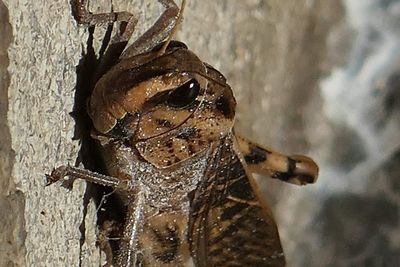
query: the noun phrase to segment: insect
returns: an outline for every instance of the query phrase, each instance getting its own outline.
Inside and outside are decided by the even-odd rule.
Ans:
[[[102,174],[70,166],[57,167],[48,177],[48,185],[64,178],[81,179],[113,188],[126,207],[126,216],[117,250],[112,250],[107,242],[108,234],[113,231],[113,222],[108,222],[100,234],[100,246],[107,252],[107,266],[285,266],[285,260],[276,225],[269,208],[261,198],[251,174],[256,173],[291,183],[301,185],[315,182],[318,174],[318,166],[307,156],[287,156],[262,147],[235,133],[233,129],[236,103],[232,90],[221,73],[210,65],[203,62],[181,42],[171,40],[182,16],[184,0],[180,9],[172,0],[157,0],[166,8],[154,25],[131,45],[127,45],[137,22],[136,16],[126,12],[92,14],[86,9],[85,0],[75,0],[71,3],[76,22],[89,26],[105,23],[119,23],[119,29],[104,54],[94,78],[94,87],[88,103],[87,111],[93,123],[92,136],[97,142],[107,173]]]

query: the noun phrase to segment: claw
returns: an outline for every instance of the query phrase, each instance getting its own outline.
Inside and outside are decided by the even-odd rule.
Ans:
[[[52,170],[51,174],[46,174],[46,185],[44,186],[48,186],[60,180],[64,179],[68,174],[67,166],[61,166]]]

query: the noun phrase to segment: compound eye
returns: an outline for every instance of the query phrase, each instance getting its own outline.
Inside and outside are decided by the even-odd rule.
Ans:
[[[199,94],[200,90],[200,86],[199,82],[195,79],[190,79],[190,80],[186,82],[169,93],[168,97],[167,102],[166,102],[168,106],[176,108],[183,108],[188,106],[193,103]]]

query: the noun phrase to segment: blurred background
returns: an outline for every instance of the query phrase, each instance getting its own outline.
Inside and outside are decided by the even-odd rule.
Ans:
[[[308,154],[320,165],[320,176],[316,184],[302,187],[284,184],[259,177],[258,181],[273,208],[278,225],[289,266],[399,266],[400,262],[400,70],[400,0],[346,0],[340,1],[294,0],[283,1],[273,0],[263,1],[249,0],[245,1],[222,1],[211,5],[203,17],[196,10],[204,8],[200,2],[189,1],[182,32],[179,38],[186,41],[194,51],[201,51],[202,58],[222,71],[234,90],[238,101],[238,112],[236,130],[261,143],[288,154]],[[201,31],[211,32],[209,39],[198,41],[194,36]],[[213,47],[219,47],[219,54],[211,53]],[[232,15],[226,20],[227,13]]]

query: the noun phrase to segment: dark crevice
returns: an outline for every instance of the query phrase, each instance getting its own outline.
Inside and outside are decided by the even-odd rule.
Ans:
[[[102,160],[95,140],[91,138],[90,133],[93,126],[90,118],[87,112],[87,102],[93,90],[98,74],[98,68],[101,57],[98,58],[93,47],[93,39],[94,27],[88,27],[88,38],[86,44],[86,52],[82,52],[82,57],[76,69],[77,77],[73,111],[69,114],[75,119],[74,140],[79,140],[80,144],[80,150],[75,165],[78,166],[82,164],[84,168],[99,173],[106,174]],[[117,207],[121,207],[120,202],[114,194],[110,194],[112,189],[94,184],[88,183],[84,196],[83,203],[83,220],[80,226],[81,238],[80,243],[81,251],[86,238],[85,234],[86,230],[85,217],[87,216],[88,206],[92,198],[98,208],[97,219],[98,228],[100,228],[105,221],[110,220],[120,222],[123,220],[123,209]],[[100,57],[104,52],[110,40],[112,27],[108,27],[103,40],[102,46],[100,49]],[[106,202],[102,201],[103,197],[109,194]]]

